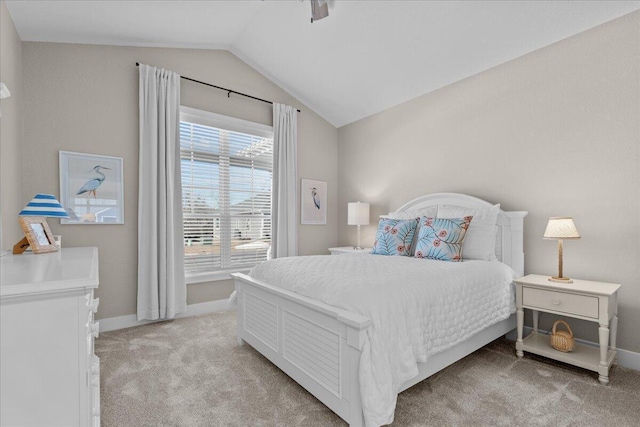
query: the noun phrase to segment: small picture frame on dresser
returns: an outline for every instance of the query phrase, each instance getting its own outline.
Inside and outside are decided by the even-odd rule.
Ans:
[[[54,252],[58,251],[59,248],[45,218],[46,217],[28,216],[19,217],[19,222],[31,249],[36,254]]]

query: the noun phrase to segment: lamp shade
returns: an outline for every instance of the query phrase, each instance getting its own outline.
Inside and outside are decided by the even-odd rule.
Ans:
[[[37,194],[19,214],[19,216],[37,216],[46,217],[69,218],[68,214],[55,197],[56,196],[45,194]]]
[[[369,203],[354,202],[356,203],[348,203],[348,225],[368,225],[370,221],[370,207]]]
[[[571,217],[550,217],[543,238],[546,239],[580,239],[580,236]]]

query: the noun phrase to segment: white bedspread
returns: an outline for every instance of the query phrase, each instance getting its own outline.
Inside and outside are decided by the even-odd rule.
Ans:
[[[445,350],[470,337],[485,328],[509,317],[515,310],[514,292],[512,282],[517,276],[510,267],[497,261],[470,261],[455,263],[395,256],[366,255],[314,256],[282,258],[263,263],[252,269],[249,275],[260,280],[371,318],[372,326],[368,328],[360,364],[360,380],[363,409],[366,425],[370,427],[388,424],[393,421],[397,395],[402,384],[418,374],[417,362],[425,362],[429,356]]]

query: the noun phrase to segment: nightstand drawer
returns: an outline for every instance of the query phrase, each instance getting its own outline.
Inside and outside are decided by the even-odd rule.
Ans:
[[[577,315],[586,317],[599,318],[599,299],[596,297],[566,293],[555,291],[551,291],[523,286],[522,291],[522,297],[523,305],[529,308],[549,309],[554,311]]]

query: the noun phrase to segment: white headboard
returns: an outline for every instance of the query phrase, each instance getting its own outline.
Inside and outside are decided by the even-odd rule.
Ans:
[[[524,217],[529,213],[526,211],[506,211],[500,210],[498,216],[497,224],[496,255],[499,260],[512,267],[518,275],[524,276],[523,226]],[[419,197],[401,206],[397,211],[409,211],[434,206],[448,205],[469,208],[491,207],[495,205],[488,202],[472,196],[455,193],[435,193]]]

